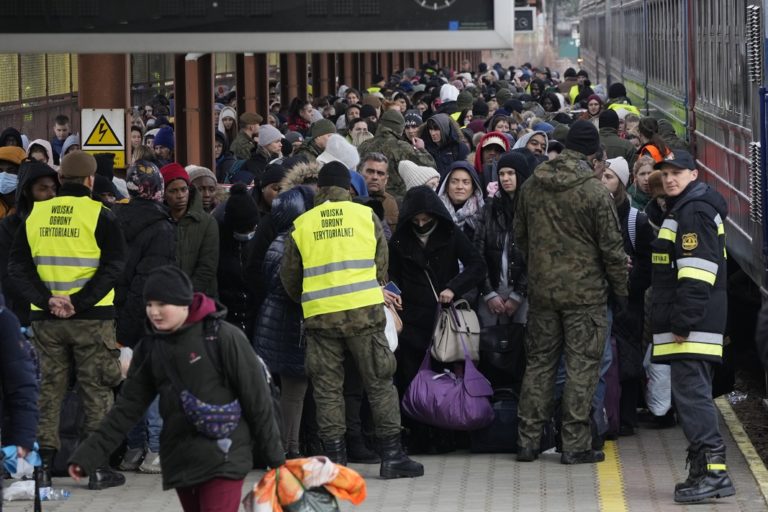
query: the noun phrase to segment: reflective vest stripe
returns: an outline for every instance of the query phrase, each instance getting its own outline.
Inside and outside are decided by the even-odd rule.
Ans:
[[[726,471],[727,469],[727,465],[725,464],[707,464],[707,470],[716,471]]]
[[[668,264],[670,263],[670,259],[668,254],[662,253],[652,253],[652,263],[655,264]]]
[[[73,289],[77,288],[81,288],[91,279],[89,277],[67,282],[45,281],[44,282],[51,292],[59,292],[60,295],[64,291],[67,295],[74,293]]]
[[[301,299],[302,303],[310,302],[314,300],[338,296],[360,291],[375,289],[379,289],[379,283],[375,280],[374,280],[332,287],[316,291],[303,293]]]
[[[703,270],[716,275],[719,268],[717,263],[701,258],[689,257],[681,258],[676,260],[678,268],[695,268]]]
[[[678,280],[685,279],[685,278],[703,281],[711,285],[714,285],[716,280],[717,275],[706,271],[690,267],[688,268],[679,269],[677,276]]]
[[[673,231],[667,228],[661,228],[659,232],[658,237],[660,239],[667,240],[673,243],[676,241],[676,232]]]
[[[100,260],[95,258],[64,257],[58,256],[37,256],[33,259],[36,265],[72,266],[81,267],[98,267]]]
[[[701,343],[687,341],[682,343],[671,343],[659,345],[654,345],[653,350],[653,356],[664,356],[682,354],[695,354],[722,357],[723,348],[722,345]]]
[[[688,341],[712,344],[722,344],[723,339],[723,335],[719,333],[715,333],[698,331],[691,331],[688,336]],[[653,334],[653,344],[659,344],[676,343],[674,340],[674,335],[670,331],[665,333]]]
[[[571,87],[569,91],[569,97],[571,105],[574,105],[577,97],[578,97],[579,93],[579,88],[578,84],[576,84]]]
[[[342,270],[359,269],[366,269],[376,265],[374,259],[362,259],[360,260],[351,260],[341,261],[304,269],[303,274],[304,278],[321,276],[325,274]]]

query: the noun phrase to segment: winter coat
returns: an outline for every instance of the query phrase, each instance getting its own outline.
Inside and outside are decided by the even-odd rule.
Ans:
[[[420,165],[435,168],[435,160],[428,152],[416,150],[412,145],[401,139],[401,135],[385,125],[379,125],[373,138],[362,143],[358,148],[361,158],[372,152],[381,152],[388,158],[388,168],[389,178],[386,191],[392,194],[399,202],[404,197],[406,190],[405,185],[398,171],[399,161],[408,160]]]
[[[36,439],[36,433],[39,417],[37,405],[39,391],[35,367],[27,341],[23,339],[19,322],[10,310],[5,308],[2,295],[0,295],[0,363],[0,420],[2,424],[0,431],[0,439],[2,446],[15,445],[31,449]]]
[[[586,161],[586,156],[578,152],[566,149],[557,158],[540,164],[529,179],[520,188],[514,223],[516,242],[527,258],[529,280],[528,295],[531,306],[555,310],[560,310],[607,303],[609,289],[617,296],[627,297],[627,266],[616,209],[612,197],[596,177]]]
[[[6,138],[11,137],[15,140],[17,147],[23,148],[23,142],[21,134],[18,130],[12,127],[7,127],[0,135],[0,145],[5,145]]]
[[[658,119],[658,133],[670,149],[674,151],[674,149],[680,149],[688,151],[689,149],[686,143],[678,137],[672,124],[666,119]]]
[[[455,162],[445,176],[439,187],[437,194],[455,224],[462,230],[469,240],[473,240],[479,223],[481,222],[482,214],[482,209],[485,203],[483,198],[484,192],[477,174],[472,166],[467,162]],[[473,186],[473,190],[472,194],[466,202],[461,205],[454,205],[448,196],[447,190],[447,186],[452,174],[458,170],[462,170],[468,173],[472,180]]]
[[[17,317],[22,326],[30,325],[30,311],[29,302],[24,299],[21,291],[9,277],[8,266],[11,249],[19,227],[31,211],[34,203],[31,191],[31,187],[38,178],[49,176],[58,184],[56,171],[46,166],[34,166],[29,170],[23,170],[19,176],[19,181],[16,191],[16,207],[14,213],[0,220],[0,285],[5,296],[5,304]]]
[[[632,268],[629,272],[629,303],[643,304],[646,289],[651,285],[651,244],[656,237],[648,218],[642,211],[638,211],[635,226],[635,245],[631,242],[629,225],[630,203],[628,199],[620,204],[617,208],[622,234],[624,252],[632,258]]]
[[[280,279],[281,262],[285,249],[285,240],[294,221],[311,206],[312,196],[309,187],[302,190],[296,189],[290,190],[280,195],[272,213],[275,229],[280,232],[271,244],[264,258],[262,275],[265,280],[265,286],[268,291],[264,301],[259,309],[253,342],[254,349],[265,361],[271,370],[277,374],[298,377],[305,375],[304,364],[305,346],[302,329],[302,307],[293,301],[286,292]]]
[[[223,321],[226,312],[221,306],[209,316],[221,320],[216,343],[210,349],[219,351],[219,368],[208,356],[204,343],[204,321],[188,324],[171,333],[154,332],[137,344],[126,380],[116,402],[99,426],[76,450],[68,462],[79,465],[89,474],[105,462],[144,413],[159,392],[163,427],[160,438],[163,486],[165,490],[197,485],[215,478],[242,480],[252,468],[252,444],[257,447],[272,468],[284,464],[283,450],[276,420],[273,413],[270,390],[255,354],[243,333],[235,327]],[[226,404],[238,398],[242,409],[241,421],[230,436],[232,443],[227,456],[220,450],[216,440],[201,435],[183,413],[179,396],[168,377],[162,360],[163,354],[167,356],[167,363],[177,369],[182,384],[196,397],[211,404]]]
[[[223,221],[219,226],[219,259],[217,276],[220,301],[226,306],[228,312],[227,321],[241,328],[245,331],[255,312],[253,305],[252,295],[246,285],[246,265],[248,260],[250,241],[240,241],[234,238],[234,233]]]
[[[240,130],[231,143],[229,149],[236,158],[240,160],[245,160],[249,159],[252,151],[256,145],[252,138],[251,138],[244,132]]]
[[[29,157],[32,148],[35,145],[41,146],[44,150],[48,158],[47,164],[55,169],[57,168],[54,162],[54,154],[51,145],[47,140],[41,139],[36,139],[31,141],[28,147],[27,152],[27,156]]]
[[[439,143],[434,143],[429,134],[429,130],[425,126],[421,135],[424,141],[425,148],[433,158],[436,165],[435,169],[439,172],[442,178],[449,172],[451,164],[457,161],[466,160],[470,150],[466,144],[458,130],[458,125],[450,118],[448,114],[443,113],[434,115],[429,119],[436,123],[440,130],[441,134],[441,139]]]
[[[631,206],[643,211],[650,201],[651,199],[650,195],[645,193],[638,187],[636,183],[634,183],[628,187],[627,192],[630,198],[631,202]]]
[[[191,279],[195,291],[201,292],[213,297],[217,296],[217,275],[219,256],[219,232],[216,220],[203,210],[201,197],[194,187],[190,187],[188,212],[177,222],[177,232],[176,259],[179,266]]]
[[[667,199],[668,208],[659,235],[652,243],[653,261],[651,325],[654,336],[653,362],[657,363],[677,359],[702,359],[718,363],[722,360],[722,336],[725,331],[727,316],[727,270],[724,223],[727,213],[726,200],[706,183],[693,181],[676,197]],[[672,335],[684,336],[688,341],[680,346],[672,340]],[[714,350],[717,343],[721,344],[720,351]]]
[[[294,151],[293,156],[300,156],[304,157],[307,161],[312,163],[316,162],[317,157],[324,151],[315,144],[314,139],[305,139],[305,141]]]
[[[483,282],[486,274],[486,266],[480,253],[462,231],[456,227],[450,215],[434,191],[424,185],[409,190],[404,201],[397,229],[390,241],[390,258],[389,277],[402,291],[403,310],[399,313],[404,325],[398,343],[417,349],[426,350],[433,333],[436,308],[435,294],[427,277],[427,272],[437,294],[448,287],[459,298]],[[437,224],[424,247],[414,231],[411,221],[418,213],[428,213],[437,219]]]
[[[628,140],[620,138],[616,129],[609,127],[603,127],[599,129],[600,140],[601,144],[605,146],[605,151],[607,158],[612,158],[623,157],[627,162],[631,171],[637,155],[637,151],[634,145]]]
[[[176,230],[168,211],[163,205],[147,199],[133,198],[129,203],[115,205],[114,213],[126,239],[128,250],[126,266],[115,287],[115,304],[117,311],[117,341],[125,346],[134,347],[145,334],[146,317],[143,290],[149,274],[157,267],[176,263]]]

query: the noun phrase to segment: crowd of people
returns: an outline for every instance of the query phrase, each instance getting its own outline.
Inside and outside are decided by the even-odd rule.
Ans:
[[[436,308],[464,298],[478,314],[483,332],[504,330],[518,348],[502,368],[481,358],[479,367],[494,388],[512,388],[519,402],[518,462],[537,459],[545,425],[555,418],[562,464],[602,462],[604,439],[635,434],[645,395],[643,353],[671,367],[673,407],[656,415],[659,425],[681,424],[689,441],[690,477],[675,489],[676,501],[693,501],[734,493],[711,399],[712,364],[721,361],[725,316],[724,199],[697,179],[696,163],[668,121],[640,115],[622,84],[592,85],[587,72],[568,68],[562,75],[534,66],[446,69],[432,62],[354,88],[343,84],[331,98],[295,98],[264,113],[237,112],[230,101],[215,104],[215,166],[180,165],[174,156],[173,103],[161,96],[143,108],[131,128],[131,162],[123,179],[116,175],[112,156],[82,153],[65,117],[55,118],[53,143],[40,139],[28,142],[12,127],[0,134],[0,280],[8,309],[16,315],[41,358],[40,419],[27,413],[23,432],[36,432],[47,484],[57,451],[60,404],[71,381],[76,382],[84,407],[83,442],[69,458],[72,477],[88,476],[92,490],[123,484],[125,478],[106,463],[110,454],[126,443],[119,470],[162,473],[164,487],[176,489],[186,511],[220,493],[236,495],[255,456],[273,467],[290,458],[323,453],[336,463],[380,463],[383,478],[416,477],[425,470],[408,455],[445,452],[470,446],[468,434],[427,425],[401,414],[399,402],[419,370],[434,333]],[[226,436],[205,435],[189,418],[183,391],[200,402],[239,404],[237,420]],[[387,344],[385,307],[399,316],[402,326],[394,353]],[[119,347],[133,348],[133,360],[115,402],[112,391],[120,382]],[[280,388],[279,413],[273,408],[270,381]],[[15,440],[24,450],[31,448],[32,435]],[[606,395],[620,396],[618,407],[606,407]],[[608,380],[610,367],[620,367],[620,378]],[[461,369],[432,360],[434,368]]]

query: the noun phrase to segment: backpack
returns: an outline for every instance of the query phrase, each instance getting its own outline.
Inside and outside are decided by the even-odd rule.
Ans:
[[[232,184],[232,181],[237,174],[238,174],[248,160],[242,160],[238,159],[231,165],[224,178],[224,184]]]

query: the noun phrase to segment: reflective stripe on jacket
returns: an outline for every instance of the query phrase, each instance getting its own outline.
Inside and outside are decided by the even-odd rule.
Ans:
[[[383,296],[378,283],[375,259],[377,244],[375,230],[370,208],[348,201],[328,202],[318,205],[295,220],[292,236],[301,255],[303,266],[303,274],[301,302],[305,319],[318,315],[339,312],[383,303]]]
[[[61,295],[70,296],[81,290],[94,275],[99,266],[101,251],[96,239],[95,233],[102,207],[100,203],[88,197],[61,196],[42,202],[35,202],[31,213],[26,222],[26,232],[31,252],[38,274],[53,295]],[[110,290],[95,306],[112,306],[114,301],[114,290]],[[41,311],[38,307],[32,305],[32,310]]]
[[[717,194],[704,184],[695,182],[684,191],[684,195],[669,211],[662,224],[657,238],[652,245],[653,287],[653,303],[651,316],[653,335],[653,362],[660,362],[682,358],[706,359],[717,362],[721,362],[727,309],[725,232],[722,218],[713,205],[707,202],[706,195]],[[686,337],[682,343],[674,341],[674,334]]]

